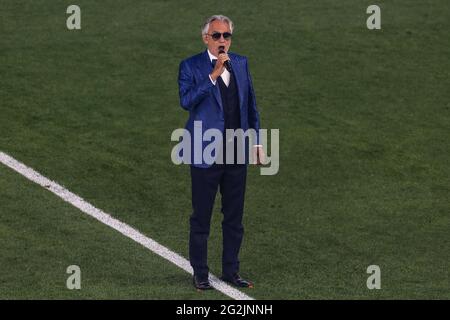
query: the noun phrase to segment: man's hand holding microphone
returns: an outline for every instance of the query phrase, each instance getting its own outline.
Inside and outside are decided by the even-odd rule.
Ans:
[[[228,54],[224,51],[224,47],[219,47],[219,55],[212,73],[210,74],[212,81],[216,81],[219,76],[223,73],[226,67],[226,61],[230,61]],[[230,66],[230,62],[228,62],[229,67]]]

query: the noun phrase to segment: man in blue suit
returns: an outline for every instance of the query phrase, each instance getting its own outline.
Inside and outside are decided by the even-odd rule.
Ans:
[[[181,107],[190,112],[186,128],[194,138],[196,130],[201,129],[201,132],[211,129],[220,130],[224,138],[226,129],[255,130],[258,134],[260,127],[260,122],[253,88],[246,57],[228,52],[231,42],[233,23],[229,18],[221,15],[214,15],[207,19],[202,28],[202,38],[208,49],[183,61],[180,65],[178,82]],[[222,229],[223,234],[222,275],[221,279],[239,287],[253,287],[253,283],[239,276],[239,252],[243,237],[243,230],[242,222],[248,159],[247,153],[244,161],[239,161],[237,154],[242,154],[235,143],[230,144],[224,141],[213,164],[204,161],[202,156],[206,145],[202,142],[200,151],[192,149],[191,173],[193,210],[190,221],[189,258],[194,272],[193,283],[198,290],[212,289],[208,277],[209,269],[207,263],[207,242],[209,235],[211,217],[216,194],[219,187],[222,197],[221,210],[223,214]],[[260,159],[264,156],[262,146],[256,142],[253,149]],[[231,164],[226,161],[227,152],[235,154]]]

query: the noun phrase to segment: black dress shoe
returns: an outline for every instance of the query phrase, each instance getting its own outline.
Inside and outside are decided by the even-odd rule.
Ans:
[[[228,276],[222,275],[221,280],[232,284],[238,287],[242,287],[253,288],[254,286],[252,282],[244,279],[242,278],[237,274],[236,274],[232,276]]]
[[[193,278],[193,283],[195,288],[199,290],[209,290],[213,288],[210,283],[208,279],[204,280],[203,279],[199,279],[198,277],[194,275]]]

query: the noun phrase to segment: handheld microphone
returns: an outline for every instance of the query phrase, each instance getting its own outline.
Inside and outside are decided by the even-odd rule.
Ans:
[[[232,69],[230,60],[226,60],[224,64],[226,69],[231,73]],[[220,46],[219,49],[219,54],[225,53],[224,49],[226,48],[224,46]]]

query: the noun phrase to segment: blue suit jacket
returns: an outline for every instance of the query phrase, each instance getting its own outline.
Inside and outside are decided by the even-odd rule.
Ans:
[[[206,168],[210,166],[202,160],[200,164],[194,164],[194,121],[202,121],[201,128],[203,133],[207,130],[212,128],[220,130],[224,136],[224,114],[220,90],[218,84],[214,85],[211,81],[209,77],[213,69],[207,50],[184,60],[180,63],[178,80],[179,88],[180,103],[181,107],[189,112],[189,118],[186,124],[186,128],[189,132],[191,136],[191,164],[197,167]],[[235,77],[238,91],[240,111],[241,128],[245,131],[250,128],[255,129],[259,134],[260,124],[259,113],[257,109],[254,91],[246,57],[232,53],[228,53],[231,61],[233,73]],[[201,150],[202,154],[204,149],[210,142],[203,142]],[[248,164],[248,157],[246,153],[246,161]]]

